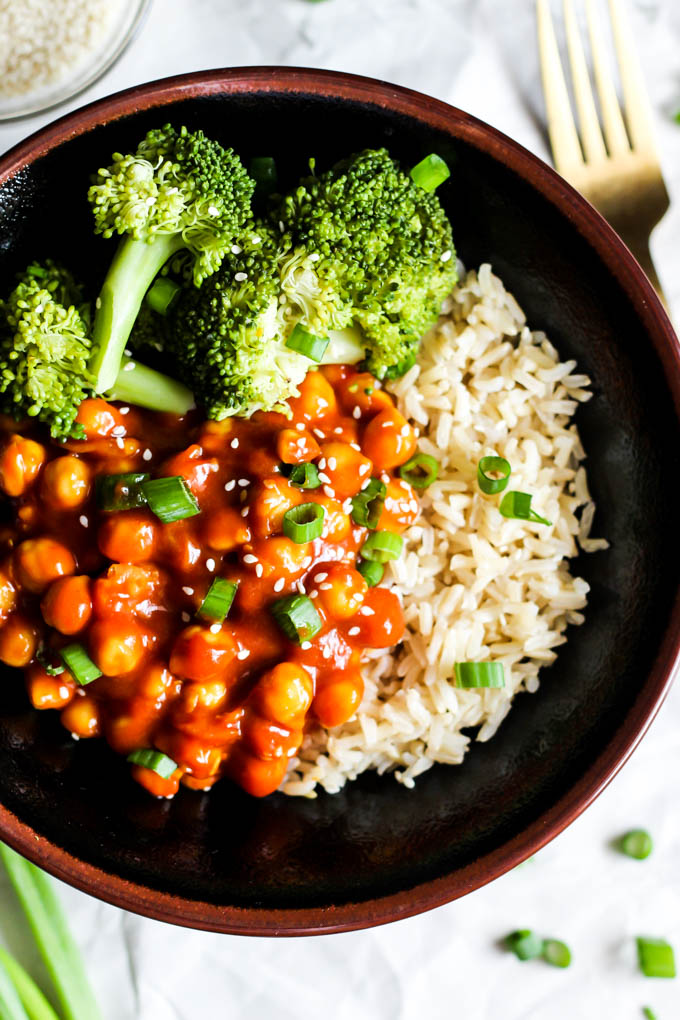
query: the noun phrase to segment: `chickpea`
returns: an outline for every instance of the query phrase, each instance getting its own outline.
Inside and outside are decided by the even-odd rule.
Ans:
[[[160,776],[153,770],[137,765],[133,765],[131,772],[132,778],[152,795],[159,798],[171,798],[178,792],[181,774],[181,770],[177,770],[173,775],[168,778],[164,778]]]
[[[350,374],[335,384],[335,392],[342,408],[346,414],[353,416],[354,409],[358,407],[361,417],[369,417],[394,406],[389,395],[382,389],[379,381],[368,372]]]
[[[385,503],[376,528],[399,533],[415,522],[419,514],[419,505],[417,496],[414,489],[406,481],[399,479],[391,479],[386,486]]]
[[[34,656],[38,643],[38,635],[36,629],[27,619],[19,614],[13,614],[0,631],[0,660],[7,665],[15,667],[25,667]]]
[[[74,697],[61,713],[60,718],[63,726],[74,735],[81,738],[100,736],[100,714],[97,701],[91,696],[79,689]]]
[[[226,418],[220,421],[208,420],[202,424],[198,438],[199,444],[208,455],[223,455],[228,448],[229,443],[235,434],[234,419]]]
[[[299,388],[300,394],[297,398],[290,398],[289,403],[294,421],[319,422],[328,417],[333,417],[337,415],[337,402],[333,388],[321,372],[312,370],[307,373]]]
[[[41,491],[42,496],[49,507],[58,510],[64,510],[73,509],[83,504],[89,495],[91,471],[88,465],[81,459],[72,455],[58,457],[47,464],[43,473]]]
[[[283,726],[291,726],[301,728],[304,717],[311,703],[313,692],[313,683],[309,674],[301,665],[291,662],[282,662],[261,677],[253,690],[250,699],[257,713],[265,719]]]
[[[148,700],[132,699],[127,704],[127,709],[114,716],[106,718],[104,722],[104,729],[106,738],[111,747],[118,753],[126,755],[139,748],[150,746],[158,718],[157,704]]]
[[[395,408],[381,412],[367,424],[361,446],[365,453],[373,463],[376,472],[388,471],[405,463],[416,452],[417,438],[413,429],[401,414]]]
[[[206,680],[201,682],[187,683],[183,686],[181,698],[181,707],[188,712],[193,712],[197,710],[216,710],[224,703],[227,693],[227,686],[224,680],[215,678],[211,680]]]
[[[222,753],[219,748],[210,747],[208,743],[198,738],[190,737],[179,731],[163,731],[156,737],[156,746],[197,778],[206,778],[216,775],[219,769],[222,758]]]
[[[317,494],[321,490],[314,490],[307,495],[308,500],[320,504],[324,509],[324,517],[322,538],[329,543],[338,543],[343,541],[350,533],[352,525],[350,514],[345,513],[342,503],[332,497]]]
[[[58,579],[51,584],[41,602],[42,615],[47,623],[63,634],[70,635],[80,632],[88,624],[92,614],[91,581],[87,575],[75,575]]]
[[[13,433],[0,453],[0,487],[9,497],[17,497],[24,494],[36,479],[45,460],[47,455],[45,447],[34,441]]]
[[[202,515],[201,526],[201,533],[203,540],[211,549],[221,552],[228,552],[249,541],[251,536],[246,521],[235,507],[227,506],[207,512]]]
[[[178,682],[164,663],[160,661],[155,661],[146,665],[138,679],[136,686],[139,697],[155,701],[165,701]]]
[[[361,610],[355,618],[356,625],[361,629],[355,640],[367,647],[382,648],[397,644],[403,636],[405,627],[402,609],[398,597],[390,590],[380,587],[375,587],[368,590]]]
[[[27,691],[33,707],[37,709],[61,709],[70,703],[74,696],[77,685],[66,670],[62,674],[55,676],[50,675],[40,664],[34,663],[28,668],[26,676]]]
[[[348,565],[337,563],[327,569],[323,568],[317,573],[327,573],[327,577],[320,583],[314,582],[315,586],[319,592],[319,599],[328,617],[335,620],[342,620],[351,618],[357,613],[363,603],[368,590],[368,586],[362,575],[357,571]]]
[[[295,580],[302,576],[309,567],[309,560],[312,554],[312,543],[296,543],[284,536],[277,536],[266,539],[261,539],[247,546],[242,547],[243,557],[252,555],[256,557],[255,563],[244,561],[244,565],[257,573],[258,563],[262,568],[262,578],[266,580],[272,579]]]
[[[119,410],[101,398],[88,398],[81,403],[75,421],[83,426],[87,439],[95,439],[110,436],[114,429],[123,429],[117,435],[123,436],[127,430],[124,416],[120,414]]]
[[[176,640],[170,658],[170,668],[173,673],[190,680],[201,681],[220,678],[236,656],[237,647],[233,637],[229,632],[223,629],[216,633],[197,625],[193,625],[184,629]]]
[[[302,503],[304,499],[300,489],[294,487],[281,475],[263,479],[252,488],[250,499],[250,509],[248,519],[253,535],[262,538],[281,532],[283,517],[288,510]]]
[[[157,526],[154,518],[150,511],[140,509],[109,513],[98,530],[98,546],[103,555],[115,562],[130,563],[142,562],[153,557],[157,536]]]
[[[198,495],[205,490],[211,475],[218,471],[219,463],[215,458],[204,458],[202,446],[194,444],[165,462],[162,468],[162,474],[169,476],[182,476],[194,495]]]
[[[244,738],[250,750],[260,759],[269,760],[280,758],[286,759],[292,756],[300,745],[302,737],[302,730],[290,730],[252,713],[247,719],[244,729]]]
[[[320,447],[313,435],[306,429],[302,430],[287,428],[280,431],[277,437],[277,452],[280,460],[286,464],[297,464],[311,461],[320,455]]]
[[[14,568],[20,585],[32,592],[39,594],[56,578],[72,574],[77,567],[73,554],[63,543],[49,537],[42,537],[34,539],[28,539],[20,544],[14,554]]]
[[[104,675],[113,677],[129,673],[139,665],[144,657],[149,643],[149,635],[135,620],[127,616],[119,617],[115,615],[95,622],[89,632],[89,644],[91,657]]]
[[[15,586],[9,576],[4,570],[0,569],[0,624],[7,620],[8,616],[12,613],[16,606],[17,602],[17,592]]]
[[[94,581],[92,587],[92,600],[94,614],[99,617],[123,613],[134,613],[140,603],[157,603],[162,600],[163,574],[153,566],[148,564],[143,565],[114,563],[109,566],[105,576]]]
[[[364,688],[363,679],[359,670],[355,669],[332,672],[323,682],[314,699],[313,710],[321,725],[331,728],[340,725],[348,720],[357,710],[361,703]]]
[[[342,500],[355,495],[360,491],[365,483],[370,479],[373,466],[370,460],[359,451],[354,449],[349,444],[338,442],[329,442],[321,446],[322,459],[319,463],[320,469],[330,480],[329,484],[338,499]]]
[[[239,750],[228,761],[228,772],[251,796],[263,797],[275,791],[283,780],[288,766],[288,758],[284,756],[266,761],[244,751]]]
[[[195,526],[192,519],[165,524],[160,531],[160,540],[163,557],[168,564],[181,573],[186,573],[192,571],[200,561],[204,551],[195,536]]]

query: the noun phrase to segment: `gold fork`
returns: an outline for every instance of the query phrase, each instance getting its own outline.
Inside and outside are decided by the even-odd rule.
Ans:
[[[619,103],[594,0],[585,0],[591,54],[604,134],[600,124],[583,47],[572,0],[564,0],[564,18],[572,82],[580,129],[580,138],[576,128],[561,62],[548,0],[536,0],[540,60],[550,139],[556,169],[595,206],[617,232],[635,256],[665,305],[665,300],[652,260],[649,247],[650,234],[670,204],[653,138],[651,111],[630,28],[624,16],[620,0],[609,0],[609,10],[625,107],[625,123]]]

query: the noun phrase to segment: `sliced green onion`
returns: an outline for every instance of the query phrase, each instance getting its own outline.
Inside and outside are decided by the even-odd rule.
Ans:
[[[81,686],[85,686],[101,676],[102,672],[91,659],[81,644],[73,643],[61,649],[59,653],[65,665],[77,683]]]
[[[653,849],[653,843],[651,835],[645,830],[641,829],[636,829],[628,832],[622,836],[618,843],[618,847],[622,853],[632,858],[640,860],[646,859],[651,853]]]
[[[457,662],[454,667],[455,683],[457,687],[465,689],[482,688],[501,688],[505,687],[504,668],[501,662]]]
[[[554,939],[546,939],[543,943],[542,956],[545,961],[553,966],[562,968],[566,968],[570,966],[572,958],[571,952],[569,948],[564,942]]]
[[[227,616],[231,608],[239,583],[216,577],[212,582],[204,599],[196,614],[200,617],[222,623]]]
[[[276,164],[273,157],[265,156],[252,157],[250,163],[250,176],[255,180],[259,192],[263,194],[270,194],[275,190],[278,182],[278,178]]]
[[[672,978],[676,977],[676,971],[673,948],[665,939],[659,938],[640,937],[636,938],[637,945],[639,968],[646,977]]]
[[[0,946],[0,1016],[4,1017],[3,1009],[2,982],[2,967],[11,981],[25,1011],[21,1014],[23,1019],[27,1017],[31,1020],[60,1020],[43,994],[30,976],[18,962]]]
[[[35,940],[58,997],[63,1020],[101,1020],[101,1015],[89,985],[79,950],[71,935],[62,909],[51,882],[47,875],[0,842],[0,855],[16,893],[20,901]]]
[[[383,564],[376,561],[366,560],[361,560],[357,565],[357,570],[364,578],[369,587],[377,586],[382,580],[384,575],[384,568]]]
[[[523,492],[511,491],[506,493],[502,500],[499,508],[502,515],[507,518],[526,520],[550,526],[552,522],[538,515],[531,508],[532,495]]]
[[[305,595],[295,595],[280,599],[271,604],[270,608],[273,616],[279,627],[290,640],[300,644],[310,640],[322,629],[322,621],[311,599]]]
[[[288,480],[291,485],[303,489],[314,489],[321,486],[318,470],[315,464],[307,462],[293,465],[285,464],[279,464],[279,470]]]
[[[439,464],[435,458],[424,453],[417,453],[398,469],[402,479],[416,489],[423,490],[431,485],[438,478]]]
[[[48,651],[45,646],[41,646],[35,654],[35,657],[47,674],[51,676],[56,676],[60,675],[64,672],[65,668],[63,665],[52,665]]]
[[[0,957],[0,1016],[1,1020],[29,1020],[28,1016],[24,1008],[17,990],[5,966],[4,966],[2,957]]]
[[[479,487],[484,493],[489,495],[499,493],[506,488],[511,474],[511,465],[506,459],[498,456],[485,456],[478,462],[477,478]],[[492,472],[501,474],[500,478],[489,477]]]
[[[439,156],[433,153],[426,157],[412,168],[410,172],[410,176],[417,185],[427,192],[432,192],[447,179],[450,177],[450,171],[445,161]]]
[[[154,311],[164,316],[167,315],[171,307],[178,297],[181,291],[181,287],[168,277],[159,277],[153,284],[147,293],[145,299],[148,306]]]
[[[169,523],[195,516],[200,513],[200,507],[194,495],[188,487],[184,478],[180,476],[173,476],[155,479],[145,482],[141,488],[151,510],[163,523]]]
[[[120,474],[101,475],[96,478],[95,488],[97,504],[100,510],[108,512],[126,510],[145,506],[147,501],[141,486],[150,479],[150,474],[139,472],[132,472]]]
[[[384,563],[388,561],[398,559],[401,554],[403,546],[403,540],[401,536],[386,530],[373,532],[365,541],[360,551],[363,559]]]
[[[312,541],[321,537],[323,530],[325,514],[324,507],[317,503],[310,502],[291,507],[283,516],[282,528],[284,535],[297,544],[301,544]]]
[[[379,479],[371,478],[366,486],[352,498],[352,518],[356,524],[366,527],[372,530],[376,529],[383,510],[386,493],[386,485]]]
[[[532,931],[527,929],[514,931],[506,937],[505,942],[507,948],[513,952],[520,960],[524,961],[536,958],[542,955],[543,947],[543,939]]]
[[[311,360],[318,363],[322,360],[324,354],[330,342],[329,337],[318,337],[307,330],[299,323],[297,323],[286,341],[285,346],[307,357]]]
[[[127,758],[128,762],[148,769],[154,772],[162,778],[167,779],[172,776],[178,767],[175,761],[165,754],[159,751],[152,749],[139,749],[129,754]]]
[[[648,1020],[657,1020],[656,1015],[650,1007],[646,1006],[642,1009],[643,1016]]]

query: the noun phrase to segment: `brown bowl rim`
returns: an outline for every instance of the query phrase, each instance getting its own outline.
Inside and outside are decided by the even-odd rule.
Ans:
[[[328,934],[366,928],[406,918],[450,902],[490,882],[528,858],[556,836],[593,802],[626,762],[650,726],[668,692],[680,651],[680,589],[676,594],[669,624],[653,665],[623,725],[578,782],[561,799],[512,840],[453,873],[384,897],[322,908],[283,909],[239,908],[191,900],[136,884],[75,858],[65,850],[49,842],[0,804],[0,836],[17,851],[58,878],[99,899],[153,919],[220,933],[266,936],[294,936]],[[274,66],[255,66],[206,70],[157,80],[108,96],[64,116],[22,141],[0,159],[0,186],[27,165],[60,144],[99,125],[139,111],[194,97],[262,92],[297,93],[339,98],[390,109],[457,137],[482,150],[527,181],[580,232],[628,296],[659,357],[680,418],[680,347],[664,308],[640,266],[618,236],[590,204],[544,162],[504,134],[463,111],[421,93],[375,79],[334,71]]]

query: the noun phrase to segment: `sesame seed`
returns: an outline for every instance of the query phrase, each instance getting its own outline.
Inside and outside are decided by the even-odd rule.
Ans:
[[[361,615],[368,616],[375,615],[374,610],[368,606],[363,606],[359,611]]]
[[[360,451],[361,450],[360,446],[356,443],[354,442],[350,442],[352,443],[349,443],[350,448],[356,451]]]
[[[260,578],[263,576],[263,566],[261,563],[257,563],[255,567],[255,572],[257,577]]]
[[[348,635],[351,636],[356,636],[360,634],[360,627],[354,626],[348,630]]]
[[[380,477],[382,481],[386,484],[390,482],[390,475],[385,472],[383,472]]]
[[[316,262],[320,260],[320,255],[317,253],[312,253],[309,258],[311,262]]]
[[[216,634],[220,632],[221,630],[221,624],[219,623],[212,623],[214,624],[210,625],[209,629],[212,634]]]
[[[321,591],[332,590],[332,584],[324,582],[319,585],[319,587]]]
[[[401,427],[400,434],[403,437],[407,437],[410,433],[410,426],[407,424]]]
[[[186,586],[182,586],[182,591],[188,596],[194,595],[194,591],[195,591],[193,587]]]
[[[326,470],[325,469],[327,465],[327,462],[325,458],[321,458],[318,463],[318,467],[320,471]]]
[[[361,464],[358,469],[358,472],[360,476],[365,474],[370,471],[370,465],[366,464]]]
[[[330,484],[331,481],[330,477],[321,470],[318,475],[319,479],[322,483]]]
[[[320,572],[314,576],[313,580],[318,583],[322,582],[326,580],[328,576],[328,572]]]
[[[118,437],[124,436],[126,432],[126,428],[122,425],[118,425],[113,428],[110,435]]]
[[[235,244],[231,246],[231,252],[236,255],[240,254],[242,252],[242,248],[239,245]]]
[[[117,448],[124,450],[125,448],[125,440],[119,437],[115,441]]]
[[[133,370],[137,366],[136,365],[134,361],[130,361],[123,366],[123,371],[124,371],[128,372]]]
[[[284,233],[285,229],[283,221],[280,220],[278,226],[279,224],[279,229],[281,233]]]
[[[442,262],[446,262],[450,260],[452,256],[452,252],[451,250],[447,250],[442,253],[440,259]]]
[[[334,457],[330,457],[328,461],[328,466],[331,471],[335,470],[337,466],[337,459]]]
[[[353,507],[353,503],[351,498],[348,498],[342,505],[343,512],[346,514],[351,514]]]
[[[312,646],[311,642],[307,641],[303,641],[300,646],[302,650],[307,650],[311,648]]]
[[[273,588],[275,592],[279,592],[283,589],[285,582],[283,578],[279,578],[274,584]]]
[[[303,569],[308,569],[311,565],[313,561],[312,557],[308,556],[303,560],[302,565]]]
[[[147,448],[143,451],[142,458],[145,462],[151,460],[153,455],[151,450]]]
[[[321,429],[315,428],[313,431],[314,435],[321,439],[325,438],[325,434]]]
[[[242,271],[236,273],[234,277],[235,281],[242,282],[248,279],[248,274]]]
[[[208,209],[208,213],[211,217],[215,217],[219,215],[219,211],[217,207],[214,205],[210,205]]]
[[[310,598],[313,598],[311,599],[317,598],[319,594],[318,590],[314,589],[308,593]]]
[[[343,428],[339,426],[334,428],[333,432],[337,435],[342,435],[343,433]]]
[[[330,498],[335,498],[335,490],[328,485],[324,485],[323,490],[324,494]]]
[[[75,734],[76,733],[71,733],[71,736],[74,741],[78,741],[80,740],[80,736]]]
[[[238,479],[238,484],[241,488],[245,488],[251,484],[249,479],[245,478],[242,478]]]
[[[124,407],[119,408],[119,413],[122,415],[127,415],[130,411],[130,406],[126,406]]]
[[[216,561],[212,558],[208,558],[206,561],[206,569],[211,572],[215,570],[216,566]]]
[[[237,449],[239,446],[239,439],[235,437],[236,438],[232,439],[230,445],[232,449]]]
[[[126,348],[124,351],[124,355],[128,357],[129,357],[132,355],[132,351],[131,350]]]
[[[83,515],[82,514],[79,518],[80,525],[81,524],[86,529],[89,525],[89,521],[87,516]]]
[[[246,506],[241,512],[241,516],[245,518],[246,517],[248,516],[249,512],[249,506]]]
[[[352,412],[352,415],[354,419],[359,419],[361,416],[361,410],[359,406],[355,406],[355,407]]]
[[[297,589],[299,593],[303,595],[306,594],[304,584],[302,580],[298,580],[296,584]]]
[[[322,654],[325,659],[327,659],[331,657],[332,653],[332,649],[326,646],[324,646],[322,650]]]
[[[257,245],[261,243],[261,237],[258,235],[254,235],[251,240],[252,240],[252,244]]]
[[[296,428],[301,431],[305,431],[305,424],[301,422],[296,423]]]
[[[182,612],[181,615],[181,619],[184,623],[189,622],[190,618],[191,618],[189,613],[187,612]]]
[[[242,661],[246,659],[250,656],[250,650],[245,648],[240,650],[237,654],[237,659]]]
[[[253,564],[258,562],[258,558],[254,555],[249,553],[243,557],[244,563],[249,564]]]
[[[99,297],[97,297],[95,304],[96,309],[100,309],[101,307],[101,298]]]
[[[225,491],[229,492],[233,490],[234,489],[236,485],[236,480],[232,479],[225,483],[224,487]]]

